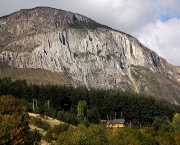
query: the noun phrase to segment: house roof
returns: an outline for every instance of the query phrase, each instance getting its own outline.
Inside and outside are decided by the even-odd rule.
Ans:
[[[108,125],[109,124],[113,123],[118,124],[122,124],[126,121],[123,119],[114,119],[112,120],[107,120]]]

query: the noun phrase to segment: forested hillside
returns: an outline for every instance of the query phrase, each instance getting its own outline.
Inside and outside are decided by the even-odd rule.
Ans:
[[[146,96],[142,94],[133,93],[125,91],[118,90],[113,90],[93,89],[93,88],[89,90],[85,87],[80,87],[74,88],[70,86],[50,85],[45,85],[27,84],[25,80],[19,80],[12,82],[10,78],[4,78],[0,80],[0,96],[3,95],[10,94],[18,98],[24,99],[29,102],[26,106],[29,112],[33,111],[32,105],[33,99],[38,101],[36,106],[35,104],[35,111],[38,113],[46,113],[52,116],[52,112],[54,112],[54,116],[57,116],[58,111],[63,114],[63,111],[73,114],[69,116],[77,115],[77,108],[78,102],[84,100],[87,104],[88,109],[90,114],[96,118],[103,119],[103,120],[107,119],[107,115],[110,117],[114,118],[115,112],[117,118],[124,118],[127,122],[131,122],[135,125],[140,125],[138,124],[145,125],[152,124],[156,116],[161,116],[161,117],[165,116],[172,120],[174,114],[180,112],[180,107],[173,104],[164,100],[155,99],[154,97],[150,96]],[[48,106],[48,101],[49,103],[49,109]]]

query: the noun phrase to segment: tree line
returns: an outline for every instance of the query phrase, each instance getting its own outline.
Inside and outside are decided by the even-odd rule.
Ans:
[[[32,103],[33,99],[37,100],[34,111],[38,111],[40,113],[48,112],[49,111],[52,116],[54,112],[54,117],[57,118],[59,111],[59,116],[63,117],[63,111],[68,113],[72,115],[78,115],[77,108],[78,102],[84,100],[86,103],[89,115],[89,120],[94,123],[98,122],[98,119],[107,119],[107,115],[110,118],[115,118],[115,113],[117,118],[124,118],[127,122],[131,122],[135,125],[139,125],[146,126],[152,124],[157,116],[162,117],[168,117],[170,121],[171,121],[175,113],[180,112],[180,107],[167,101],[162,99],[158,99],[151,96],[147,96],[143,94],[139,94],[127,91],[123,91],[119,89],[107,89],[109,90],[95,88],[87,89],[86,87],[80,86],[75,88],[71,86],[53,85],[47,84],[45,85],[29,84],[24,80],[17,80],[13,82],[10,78],[2,78],[0,81],[0,96],[10,94],[17,98],[24,99],[29,102],[26,106],[28,111],[33,111]],[[49,101],[49,106],[48,103],[48,99]]]

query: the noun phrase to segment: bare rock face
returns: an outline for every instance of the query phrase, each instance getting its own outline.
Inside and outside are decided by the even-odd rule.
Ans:
[[[21,10],[10,15],[6,16],[0,18],[0,65],[7,64],[11,67],[20,68],[32,68],[36,69],[38,68],[52,71],[53,72],[61,72],[69,77],[73,86],[84,85],[89,88],[93,87],[104,88],[120,88],[125,90],[127,89],[138,92],[142,92],[141,87],[143,83],[138,81],[134,76],[135,68],[140,67],[148,69],[151,73],[160,74],[174,82],[178,85],[180,81],[180,67],[176,67],[166,62],[163,58],[159,57],[156,53],[142,45],[138,40],[122,32],[117,31],[95,22],[85,16],[51,8],[39,7],[33,9]],[[146,86],[145,92],[151,93],[151,91],[149,92],[148,86]]]

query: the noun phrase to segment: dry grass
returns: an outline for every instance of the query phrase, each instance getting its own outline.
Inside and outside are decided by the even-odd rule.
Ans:
[[[29,116],[33,117],[37,117],[41,119],[43,121],[47,123],[52,127],[55,125],[60,125],[58,124],[65,123],[56,119],[52,119],[51,117],[40,117],[40,114],[29,113],[28,112]]]
[[[173,102],[175,101],[179,103],[177,104],[180,104],[180,98],[179,100],[180,94],[180,85],[178,84],[174,81],[168,78],[169,77],[165,74],[157,73],[153,73],[149,70],[145,68],[139,66],[138,68],[137,66],[133,68],[132,74],[134,74],[133,77],[134,77],[139,88],[141,93],[143,93],[151,95],[161,99],[165,99],[170,101]]]
[[[7,77],[11,77],[12,81],[14,81],[18,79],[27,79],[25,80],[29,83],[42,84],[55,84],[66,85],[70,85],[70,81],[69,78],[62,73],[53,73],[53,72],[41,69],[37,69],[23,68],[10,68],[9,66],[3,65],[3,67],[0,67],[0,78]]]
[[[29,113],[28,113],[30,117],[37,117],[41,119],[43,121],[47,123],[52,127],[55,125],[57,125],[65,122],[62,122],[56,119],[53,119],[49,117],[45,118],[46,117],[43,118],[38,116],[41,116],[39,114]],[[36,126],[30,124],[30,130],[32,130],[36,129],[44,136],[45,135],[47,131],[43,130],[44,129],[39,128]],[[41,140],[41,145],[51,145],[51,143],[48,143],[43,140]]]
[[[37,129],[39,132],[40,133],[44,136],[46,133],[46,131],[42,130],[44,129],[39,128],[36,126],[30,124],[29,126],[31,131],[32,130]]]

